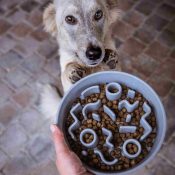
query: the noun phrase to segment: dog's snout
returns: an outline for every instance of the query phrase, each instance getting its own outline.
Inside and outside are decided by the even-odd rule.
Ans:
[[[96,60],[100,58],[102,54],[102,52],[101,48],[96,46],[91,45],[87,48],[86,53],[86,57],[91,60]]]

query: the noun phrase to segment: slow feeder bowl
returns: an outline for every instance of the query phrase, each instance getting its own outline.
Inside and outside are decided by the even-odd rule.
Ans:
[[[135,171],[144,166],[153,159],[156,154],[159,150],[163,142],[165,136],[166,128],[166,117],[164,109],[162,104],[158,96],[155,92],[150,86],[140,79],[132,75],[126,73],[113,71],[107,72],[102,72],[91,75],[81,80],[75,84],[63,98],[59,108],[58,113],[57,124],[63,132],[68,145],[69,145],[66,135],[65,126],[64,128],[65,117],[70,113],[74,121],[68,129],[68,133],[75,142],[76,138],[74,132],[76,129],[80,127],[80,122],[77,118],[77,113],[82,112],[85,121],[89,112],[92,112],[92,115],[93,120],[100,121],[101,119],[100,115],[93,113],[96,110],[102,105],[100,100],[93,103],[89,103],[82,107],[80,102],[73,106],[72,105],[77,98],[85,99],[88,96],[95,93],[100,93],[100,84],[107,84],[105,91],[106,98],[111,101],[115,100],[120,99],[122,91],[122,85],[128,86],[127,98],[134,99],[136,91],[143,94],[144,98],[148,100],[149,104],[145,103],[143,105],[144,114],[142,116],[140,120],[140,124],[144,129],[143,135],[141,136],[139,140],[135,139],[127,139],[120,148],[123,156],[130,159],[134,159],[141,153],[142,149],[140,142],[147,138],[152,131],[152,128],[147,121],[152,109],[153,108],[155,114],[157,125],[157,134],[155,139],[154,144],[147,156],[139,163],[132,168],[121,171],[105,172],[94,169],[90,167],[85,164],[88,170],[98,175],[117,174],[122,175],[129,174]],[[116,158],[111,161],[105,159],[102,152],[97,148],[97,145],[99,140],[97,135],[95,131],[90,128],[85,128],[80,134],[79,138],[81,143],[84,147],[93,149],[95,154],[99,156],[102,163],[106,165],[113,165],[117,163],[118,159]],[[127,112],[130,113],[134,111],[138,106],[139,102],[135,101],[133,104],[129,103],[125,98],[118,103],[118,109],[126,108]],[[108,128],[102,127],[102,132],[106,137],[105,145],[108,149],[109,152],[114,149],[114,145],[111,141],[113,137],[112,133]],[[133,133],[137,130],[136,126],[120,126],[119,133]],[[118,116],[107,106],[103,104],[103,109],[106,114],[110,117],[112,121],[115,121]],[[129,143],[135,144],[137,147],[137,151],[134,155],[129,153],[126,148]],[[91,143],[86,143],[83,139],[83,137],[86,133],[93,135],[93,139]],[[130,122],[131,117],[129,113],[126,118],[126,122]],[[85,157],[87,155],[87,151],[82,151],[82,153]],[[111,92],[110,89],[112,88],[118,90],[115,92]],[[150,108],[149,103],[151,106]]]

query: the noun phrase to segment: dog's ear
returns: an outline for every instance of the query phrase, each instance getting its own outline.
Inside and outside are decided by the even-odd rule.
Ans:
[[[107,6],[108,7],[111,9],[118,7],[118,0],[106,0]]]
[[[110,19],[109,20],[110,24],[111,24],[117,21],[120,17],[120,11],[118,7],[118,0],[105,0],[106,2],[107,7],[109,10]]]
[[[43,21],[45,30],[53,36],[56,37],[57,33],[56,18],[56,12],[54,4],[49,4],[46,8],[43,15]]]

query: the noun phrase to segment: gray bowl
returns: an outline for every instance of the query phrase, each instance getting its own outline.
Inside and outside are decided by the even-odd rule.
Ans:
[[[143,94],[145,98],[150,102],[151,106],[153,106],[156,117],[158,127],[157,132],[157,136],[155,140],[155,142],[151,150],[145,159],[134,167],[130,169],[119,172],[108,172],[110,173],[98,171],[89,167],[86,164],[87,169],[97,175],[109,175],[107,174],[113,175],[117,174],[118,175],[124,175],[132,173],[136,171],[144,166],[153,159],[156,154],[159,150],[164,140],[166,129],[166,116],[164,108],[158,96],[154,90],[146,83],[142,80],[132,75],[122,72],[110,71],[106,71],[108,72],[101,72],[93,74],[82,79],[72,86],[72,88],[65,94],[59,107],[56,124],[59,126],[61,130],[65,133],[64,123],[64,119],[70,111],[71,109],[71,105],[75,100],[78,97],[80,97],[82,91],[83,91],[89,87],[100,84],[113,82],[117,82],[125,85]],[[65,137],[66,141],[68,140]],[[70,144],[67,141],[68,145]]]

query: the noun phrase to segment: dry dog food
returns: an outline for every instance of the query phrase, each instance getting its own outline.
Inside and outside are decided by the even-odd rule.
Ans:
[[[66,137],[70,147],[86,165],[97,170],[105,172],[122,171],[133,167],[142,161],[149,153],[153,146],[156,135],[156,118],[152,107],[142,94],[124,85],[112,83],[114,84],[103,84],[99,85],[99,93],[98,91],[98,86],[91,89],[91,94],[89,95],[87,89],[81,97],[76,99],[71,108],[72,112],[66,117],[64,122],[65,124]]]

